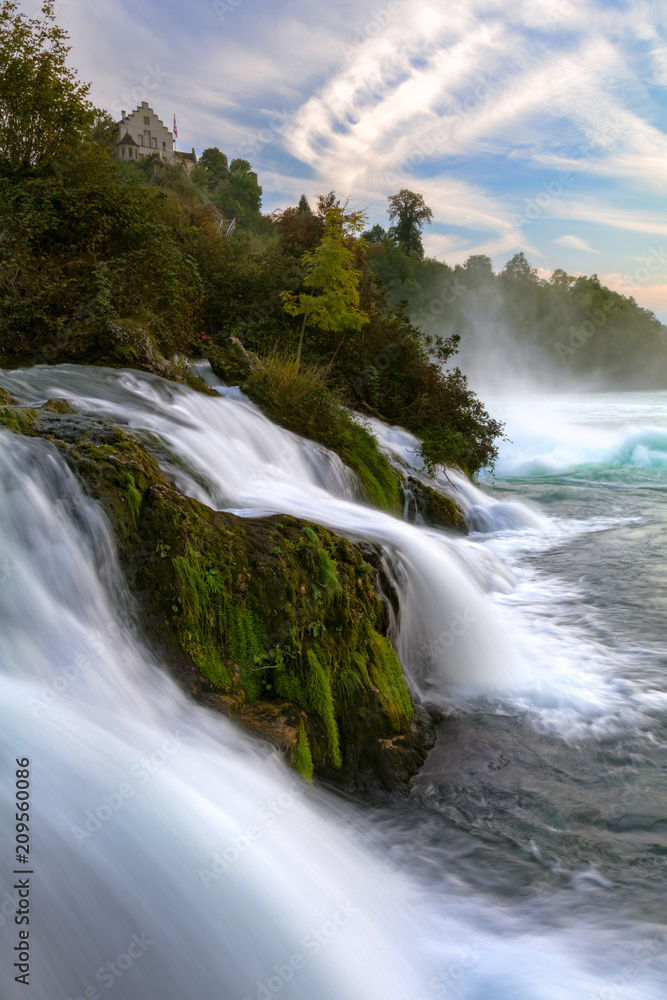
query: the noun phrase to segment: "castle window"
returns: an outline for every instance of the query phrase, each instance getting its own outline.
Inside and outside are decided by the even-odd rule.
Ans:
[[[125,152],[125,148],[124,145],[121,149],[122,157],[124,158],[126,154]]]
[[[146,146],[151,147],[151,136],[150,131],[146,130],[144,130],[143,138],[144,140],[143,144]]]
[[[150,125],[150,117],[148,116],[144,116],[143,119],[144,124],[146,125]]]

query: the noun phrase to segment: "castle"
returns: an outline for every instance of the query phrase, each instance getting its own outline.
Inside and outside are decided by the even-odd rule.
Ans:
[[[138,161],[155,154],[159,155],[160,159],[172,165],[182,164],[188,173],[198,164],[194,148],[190,154],[174,150],[174,136],[145,101],[131,113],[121,112],[122,116],[118,126],[118,136],[115,148],[115,158],[120,161],[131,159]]]

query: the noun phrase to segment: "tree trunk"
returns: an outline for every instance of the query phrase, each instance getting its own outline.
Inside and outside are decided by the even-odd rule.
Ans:
[[[307,319],[309,314],[305,312],[301,330],[300,335],[296,358],[296,365],[297,371],[300,364],[300,360],[303,342]]]

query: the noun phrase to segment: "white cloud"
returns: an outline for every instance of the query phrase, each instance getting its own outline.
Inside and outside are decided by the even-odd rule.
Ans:
[[[624,208],[613,204],[592,200],[584,201],[565,198],[554,199],[550,208],[550,215],[556,218],[588,222],[603,226],[626,230],[663,236],[667,236],[667,213],[631,208]]]
[[[554,242],[564,246],[592,253],[598,254],[602,252],[593,248],[582,238],[575,235],[564,235],[557,238]]]

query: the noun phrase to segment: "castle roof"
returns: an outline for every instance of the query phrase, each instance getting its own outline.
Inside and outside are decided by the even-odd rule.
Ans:
[[[116,145],[131,145],[138,146],[138,144],[132,137],[128,132],[123,137]]]

